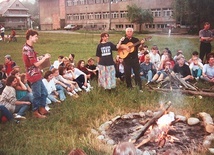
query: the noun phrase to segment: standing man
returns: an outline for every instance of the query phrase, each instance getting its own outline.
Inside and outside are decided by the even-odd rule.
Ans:
[[[204,60],[204,56],[206,56],[206,60],[207,60],[207,56],[210,52],[211,54],[211,41],[213,40],[213,36],[212,31],[208,30],[210,29],[210,23],[206,22],[204,24],[204,29],[203,29],[199,31],[200,45],[200,56],[199,56],[202,61],[202,62],[206,62]]]
[[[1,30],[0,28],[1,33],[1,37],[3,42],[4,42],[4,39],[5,29],[3,25],[1,25]]]
[[[43,118],[47,117],[44,115],[48,114],[48,112],[45,108],[46,105],[47,91],[42,81],[42,74],[40,68],[40,67],[45,60],[50,58],[50,54],[45,54],[43,58],[38,61],[37,58],[37,54],[34,50],[33,45],[38,39],[38,32],[33,30],[27,30],[26,35],[26,42],[24,46],[23,45],[22,53],[23,61],[25,65],[26,73],[27,80],[31,83],[31,86],[32,90],[34,99],[32,104],[33,112],[34,117],[39,118]]]
[[[142,92],[142,85],[140,77],[140,66],[138,56],[138,48],[141,42],[142,45],[145,41],[143,39],[139,44],[139,45],[134,46],[134,49],[127,46],[126,49],[129,54],[124,59],[124,65],[125,77],[126,83],[128,88],[132,88],[131,78],[131,74],[132,70],[132,68],[135,76],[135,81],[136,85],[138,85],[141,92]],[[140,39],[133,37],[133,32],[134,32],[133,28],[126,28],[126,36],[121,38],[118,44],[118,47],[121,48],[125,49],[123,48],[127,45],[124,46],[123,44],[127,44],[128,42],[130,45],[130,42],[134,44],[140,41],[138,40]],[[120,44],[120,47],[119,46]]]

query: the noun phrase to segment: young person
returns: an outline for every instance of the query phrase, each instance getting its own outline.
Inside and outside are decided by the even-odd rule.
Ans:
[[[31,30],[27,30],[26,35],[26,42],[24,46],[23,45],[22,53],[23,61],[25,66],[26,72],[26,76],[28,81],[30,82],[34,98],[33,101],[32,106],[33,104],[33,113],[34,117],[39,118],[46,118],[46,116],[44,115],[48,114],[48,112],[45,108],[46,105],[47,91],[42,81],[42,74],[40,68],[43,62],[50,58],[50,54],[45,54],[39,61],[37,58],[37,53],[35,52],[33,47],[34,43],[36,43],[38,39],[38,32],[30,29]]]
[[[102,87],[106,90],[111,90],[112,88],[116,88],[116,80],[115,73],[116,75],[115,69],[113,57],[113,53],[112,52],[113,50],[117,50],[117,46],[111,42],[108,41],[109,37],[109,34],[104,32],[100,36],[100,42],[97,47],[96,53],[98,65],[98,85]]]

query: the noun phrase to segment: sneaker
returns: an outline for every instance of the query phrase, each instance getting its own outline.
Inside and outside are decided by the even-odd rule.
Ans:
[[[139,90],[140,93],[143,93],[143,90]]]
[[[90,89],[88,88],[85,89],[86,92],[90,92]]]
[[[22,116],[17,114],[14,118],[17,119],[26,119],[26,117]]]
[[[150,84],[150,81],[149,81],[145,84],[146,86]]]
[[[199,81],[199,77],[196,77],[195,80],[198,81]]]
[[[67,92],[68,95],[72,97],[74,95],[70,92]]]
[[[49,112],[51,108],[47,105],[46,104],[45,109]]]
[[[77,88],[80,93],[82,90],[81,88]]]

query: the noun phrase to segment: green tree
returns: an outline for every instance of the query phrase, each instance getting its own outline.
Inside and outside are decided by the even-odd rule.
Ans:
[[[211,25],[214,25],[214,19],[213,12],[214,0],[174,0],[174,16],[178,23],[182,24],[183,25],[188,25],[191,27],[195,27],[199,30],[202,27],[203,23],[207,21],[211,23]]]
[[[135,5],[129,6],[128,4],[127,9],[128,13],[127,14],[127,19],[132,23],[140,24],[139,25],[139,33],[143,32],[142,31],[142,24],[147,23],[152,23],[153,21],[153,17],[152,13],[148,10],[143,10],[142,8]]]

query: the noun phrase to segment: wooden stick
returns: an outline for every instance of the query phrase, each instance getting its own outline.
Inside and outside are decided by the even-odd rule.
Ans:
[[[152,117],[152,119],[145,124],[138,132],[138,133],[131,138],[131,140],[134,144],[140,137],[142,137],[147,130],[151,125],[155,123],[155,121],[161,117],[169,108],[171,105],[171,101],[168,102],[167,102],[163,105],[163,109],[159,110],[156,115]]]

